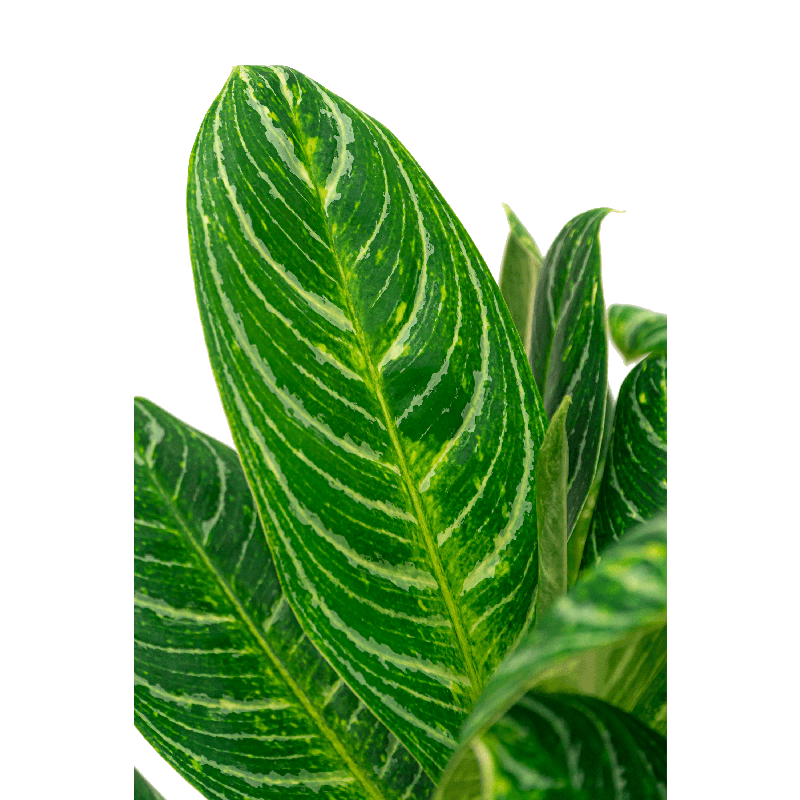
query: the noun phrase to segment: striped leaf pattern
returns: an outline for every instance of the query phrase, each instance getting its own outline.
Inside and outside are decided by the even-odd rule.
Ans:
[[[569,451],[568,506],[568,529],[571,533],[587,497],[598,465],[606,407],[608,360],[608,347],[598,234],[601,223],[611,209],[601,208],[578,215],[565,225],[547,252],[539,278],[534,303],[530,360],[536,382],[541,392],[548,417],[552,417],[565,395],[572,397],[567,423]]]
[[[636,306],[615,304],[609,307],[608,312],[609,331],[614,344],[626,363],[630,363],[647,354],[667,354],[667,316]]]
[[[448,766],[443,782],[458,771],[460,761],[476,739],[486,733],[516,703],[529,691],[584,694],[612,703],[625,711],[631,712],[650,689],[660,673],[660,665],[646,656],[646,644],[662,634],[666,625],[666,517],[662,516],[639,526],[611,548],[600,563],[584,574],[568,594],[557,601],[500,666],[464,725],[458,750]]]
[[[152,786],[136,768],[134,768],[134,800],[165,800],[163,796]]]
[[[188,216],[197,295],[211,362],[234,438],[288,598],[308,636],[366,703],[408,746],[434,780],[454,748],[457,731],[492,670],[529,623],[537,575],[533,469],[546,418],[501,294],[472,241],[420,167],[386,128],[302,74],[283,67],[237,67],[203,121],[190,162]]]
[[[666,739],[626,712],[595,698],[577,695],[530,692],[521,699],[481,739],[491,761],[484,768],[490,773],[491,789],[485,796],[494,800],[559,800],[567,797],[571,800],[658,800],[666,797]]]
[[[141,399],[135,401],[135,712],[137,728],[165,759],[208,798],[326,798],[386,800],[424,800],[433,787],[419,764],[348,688],[309,642],[285,601],[245,477],[234,451],[187,426],[153,404]]]
[[[582,567],[592,564],[609,545],[616,541],[636,523],[650,519],[667,506],[667,357],[651,355],[641,361],[626,377],[620,389],[610,446],[589,535],[584,549]]]

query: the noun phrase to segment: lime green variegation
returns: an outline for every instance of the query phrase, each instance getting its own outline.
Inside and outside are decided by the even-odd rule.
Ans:
[[[478,251],[442,197],[403,146],[385,127],[302,74],[284,67],[236,67],[203,121],[190,162],[188,216],[197,296],[210,358],[237,449],[254,495],[286,594],[308,636],[366,703],[408,747],[434,779],[455,747],[456,733],[492,670],[527,626],[537,577],[533,466],[546,420],[513,323]]]
[[[604,550],[637,523],[651,518],[667,507],[667,357],[651,355],[636,365],[626,377],[620,389],[609,450],[590,530],[583,554],[583,568],[593,563]]]
[[[163,796],[152,786],[136,768],[134,768],[134,800],[165,800]]]
[[[526,352],[530,355],[534,300],[536,287],[542,264],[542,255],[532,236],[509,207],[503,204],[510,228],[502,260],[499,285]]]
[[[660,679],[660,650],[656,656],[649,656],[648,647],[659,642],[666,627],[666,515],[638,527],[611,548],[601,562],[583,574],[571,591],[556,602],[499,667],[464,725],[458,750],[448,766],[441,785],[457,772],[464,755],[476,740],[487,732],[530,690],[553,693],[585,694],[612,703],[625,711],[632,712]]]
[[[636,306],[615,304],[608,308],[608,320],[610,335],[615,346],[627,364],[647,354],[667,354],[667,316]]]
[[[243,471],[233,450],[195,431],[145,399],[135,401],[135,712],[137,728],[164,758],[208,798],[329,798],[333,800],[424,800],[433,787],[420,765],[352,692],[307,639],[285,600]]]
[[[608,347],[598,234],[601,223],[611,209],[601,208],[578,215],[565,225],[547,252],[539,277],[535,297],[531,341],[530,362],[548,417],[552,417],[565,395],[572,396],[567,422],[569,451],[568,504],[568,531],[572,532],[592,485],[599,459],[606,407],[608,362]]]

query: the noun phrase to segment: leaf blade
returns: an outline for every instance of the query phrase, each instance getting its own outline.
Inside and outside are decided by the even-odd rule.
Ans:
[[[285,602],[243,472],[234,451],[190,428],[147,400],[135,402],[136,545],[135,624],[135,709],[139,731],[185,778],[208,797],[258,793],[259,797],[294,797],[322,789],[337,798],[424,798],[433,785],[395,737],[371,715],[307,640]]]
[[[602,220],[614,209],[600,208],[582,213],[567,223],[556,238],[545,256],[534,301],[530,361],[535,380],[542,396],[546,413],[550,418],[566,394],[573,399],[567,421],[570,470],[568,485],[568,525],[570,536],[587,497],[598,465],[605,414],[608,366],[608,348],[598,235]]]
[[[444,766],[471,700],[512,641],[528,625],[535,580],[534,455],[543,435],[544,415],[511,320],[485,264],[446,203],[395,137],[384,127],[306,77],[283,67],[236,69],[203,122],[191,161],[188,204],[195,282],[209,353],[224,405],[289,600],[316,646],[434,775]],[[482,480],[464,481],[462,465],[468,457]]]
[[[163,796],[152,786],[136,768],[134,768],[134,800],[165,800]]]
[[[631,305],[616,304],[609,307],[608,312],[609,331],[614,345],[628,364],[647,354],[665,355],[667,351],[667,319],[666,315]]]

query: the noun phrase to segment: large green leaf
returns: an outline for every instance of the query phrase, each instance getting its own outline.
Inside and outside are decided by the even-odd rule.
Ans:
[[[608,308],[608,320],[611,339],[627,364],[647,354],[667,354],[667,315],[654,312],[636,306],[615,304]]]
[[[568,506],[568,529],[571,533],[588,495],[599,460],[606,407],[608,360],[608,347],[598,234],[603,219],[613,209],[601,208],[578,215],[565,225],[547,252],[539,278],[535,295],[530,360],[536,382],[541,392],[548,417],[552,417],[565,395],[572,396],[567,422],[569,451]]]
[[[134,800],[165,800],[163,796],[152,786],[136,768],[134,768]]]
[[[650,519],[667,506],[667,357],[651,355],[637,364],[626,377],[620,389],[609,450],[590,531],[583,554],[583,568],[593,563],[604,550],[638,522]]]
[[[499,285],[526,352],[530,354],[535,291],[542,264],[542,256],[533,238],[508,205],[503,204],[510,228],[501,265]]]
[[[473,794],[475,798],[498,800],[646,800],[666,797],[666,740],[626,712],[595,698],[578,695],[529,692],[514,705],[481,739],[482,794]]]
[[[191,247],[198,301],[211,361],[234,438],[288,598],[308,636],[361,697],[406,744],[434,779],[447,760],[466,714],[497,663],[528,626],[537,574],[533,467],[546,420],[519,338],[497,287],[472,241],[420,167],[386,128],[302,74],[283,67],[237,67],[203,121],[190,162],[188,205]]]
[[[464,725],[459,748],[447,768],[443,784],[459,771],[459,765],[477,737],[482,736],[496,723],[530,690],[555,693],[585,694],[612,703],[625,711],[634,711],[661,679],[661,653],[651,657],[648,648],[665,636],[666,616],[666,515],[639,526],[609,550],[602,561],[584,574],[569,593],[557,601],[500,666]]]
[[[309,642],[285,601],[247,483],[234,451],[187,426],[153,404],[141,399],[135,401],[135,711],[137,728],[161,755],[208,798],[303,798],[307,797],[393,799],[427,797],[433,784],[396,738],[370,713]]]

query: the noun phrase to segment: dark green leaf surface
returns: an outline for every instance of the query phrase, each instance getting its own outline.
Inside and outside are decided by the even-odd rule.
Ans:
[[[631,370],[622,385],[617,405],[609,451],[590,531],[583,554],[583,567],[592,564],[612,542],[617,541],[634,524],[651,518],[667,507],[667,356],[648,356]]]
[[[134,768],[134,800],[165,800],[163,796],[150,784],[136,768]]]
[[[531,339],[535,291],[542,264],[542,256],[533,238],[511,209],[504,204],[510,230],[508,236],[501,266],[499,285],[527,354],[531,352]]]
[[[609,331],[614,344],[627,364],[647,354],[667,354],[667,316],[635,306],[615,304],[609,307],[608,312]]]
[[[595,698],[577,695],[530,692],[519,701],[481,738],[491,757],[491,797],[496,800],[647,800],[666,797],[666,740],[630,715],[609,704]]]
[[[147,400],[135,400],[135,711],[137,727],[155,749],[208,798],[339,798],[343,800],[427,798],[433,784],[394,736],[370,713],[309,642],[285,601],[241,466],[234,451],[187,426]]]
[[[462,751],[496,722],[529,690],[586,694],[611,702],[630,712],[652,683],[660,665],[641,657],[644,638],[657,636],[666,626],[666,520],[664,516],[639,526],[611,548],[600,563],[585,573],[569,593],[557,601],[500,666],[464,726],[460,746]],[[458,754],[447,771],[456,769]],[[630,675],[639,676],[634,682]]]
[[[537,513],[539,578],[536,601],[536,620],[553,604],[552,603],[567,592],[567,524],[566,493],[568,466],[568,450],[566,430],[566,419],[571,399],[566,396],[550,422],[537,458],[536,471],[536,483],[537,487],[536,506]]]
[[[541,392],[548,417],[552,417],[565,395],[572,397],[567,423],[569,451],[568,506],[568,529],[571,533],[588,495],[599,459],[606,405],[608,361],[608,350],[598,234],[601,223],[611,209],[601,208],[578,215],[563,228],[547,252],[538,281],[534,304],[530,361],[536,382]]]
[[[435,777],[448,759],[463,719],[498,661],[528,626],[537,576],[533,464],[546,421],[520,342],[496,284],[468,235],[422,170],[388,130],[312,80],[286,67],[237,67],[204,119],[191,159],[188,206],[195,283],[209,354],[228,419],[288,598],[308,636],[362,698]]]

